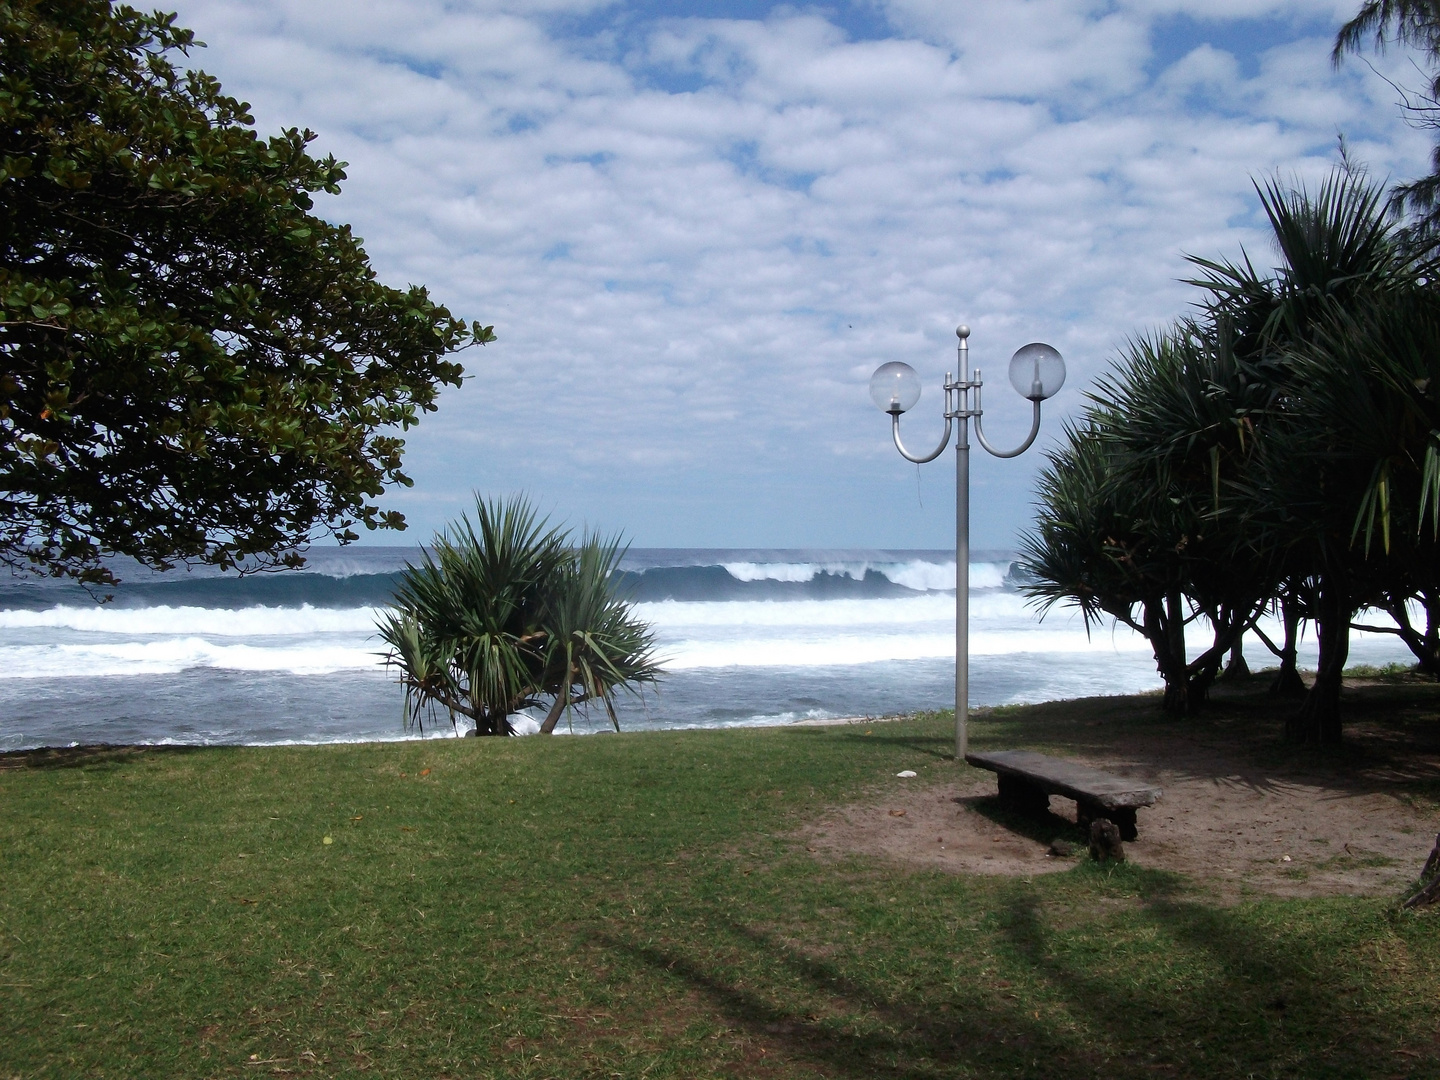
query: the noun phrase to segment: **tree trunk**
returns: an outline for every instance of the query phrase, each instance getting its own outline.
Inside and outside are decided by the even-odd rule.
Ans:
[[[1187,707],[1191,713],[1199,712],[1208,699],[1208,691],[1219,675],[1223,658],[1230,653],[1233,665],[1235,652],[1240,648],[1245,630],[1252,625],[1263,606],[1263,602],[1258,601],[1238,607],[1226,606],[1207,610],[1206,614],[1214,630],[1213,640],[1209,648],[1186,667],[1187,689]],[[1240,666],[1245,664],[1242,653],[1239,659]]]
[[[1418,656],[1420,671],[1440,680],[1440,590],[1433,588],[1421,589],[1420,596],[1426,615],[1423,654]]]
[[[1280,667],[1269,689],[1272,695],[1286,697],[1298,697],[1306,692],[1306,686],[1298,671],[1297,661],[1298,653],[1298,633],[1302,607],[1300,602],[1288,588],[1281,596],[1281,610],[1285,641],[1279,654]]]
[[[1174,715],[1194,715],[1202,709],[1208,697],[1208,692],[1218,673],[1224,656],[1236,646],[1246,627],[1251,625],[1256,612],[1254,607],[1207,612],[1215,631],[1214,641],[1208,649],[1192,663],[1187,662],[1184,595],[1177,590],[1165,596],[1163,607],[1159,600],[1145,604],[1144,632],[1152,646],[1159,671],[1165,681],[1164,710]]]
[[[1348,657],[1350,624],[1354,611],[1344,573],[1331,572],[1320,575],[1314,611],[1319,649],[1317,677],[1299,711],[1286,722],[1286,739],[1291,742],[1316,745],[1329,745],[1339,743],[1341,735],[1340,693],[1343,681],[1343,670]]]
[[[1419,597],[1426,612],[1426,624],[1423,632],[1416,629],[1411,622],[1407,604],[1408,596],[1391,596],[1386,608],[1399,627],[1399,635],[1417,659],[1417,666],[1420,671],[1430,676],[1440,678],[1440,592],[1434,589],[1421,589]]]
[[[1251,673],[1243,653],[1243,640],[1244,636],[1243,631],[1236,639],[1230,650],[1228,660],[1223,672],[1219,677],[1218,681],[1226,683],[1247,680]]]
[[[1187,715],[1191,710],[1189,700],[1182,599],[1179,593],[1172,593],[1163,600],[1157,599],[1144,601],[1144,633],[1152,648],[1159,672],[1165,684],[1163,707],[1166,712],[1175,715]]]
[[[476,734],[482,736],[505,736],[511,734],[512,730],[508,720],[508,714],[494,713],[481,709],[474,717],[476,725]]]
[[[497,717],[492,715],[477,719],[477,731],[480,735],[495,736],[510,734],[508,722],[504,717]]]
[[[1187,701],[1188,711],[1192,714],[1197,713],[1201,710],[1208,699],[1208,691],[1216,678],[1220,667],[1220,659],[1225,653],[1223,649],[1201,658],[1187,668]]]
[[[1406,901],[1402,906],[1407,909],[1430,904],[1440,900],[1440,835],[1437,835],[1435,844],[1421,872],[1419,880],[1421,884],[1420,890]]]
[[[569,687],[567,684],[557,695],[540,729],[540,733],[548,735],[553,733],[560,717],[569,703]]]
[[[540,733],[545,734],[552,734],[566,708],[583,704],[593,699],[590,695],[582,692],[579,697],[570,697],[570,687],[567,686],[552,704],[550,710],[541,726]]]

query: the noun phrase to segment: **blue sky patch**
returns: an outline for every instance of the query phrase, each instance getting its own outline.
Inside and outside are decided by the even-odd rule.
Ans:
[[[1259,74],[1261,57],[1270,49],[1293,42],[1296,38],[1315,36],[1332,39],[1338,27],[1327,17],[1234,19],[1197,19],[1187,14],[1156,17],[1152,27],[1151,40],[1153,53],[1147,72],[1153,78],[1200,46],[1207,45],[1236,57],[1243,77],[1253,78]]]

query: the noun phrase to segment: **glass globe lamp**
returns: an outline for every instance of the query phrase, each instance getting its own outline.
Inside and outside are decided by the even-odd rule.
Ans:
[[[1016,391],[1026,398],[1033,401],[1045,400],[1055,395],[1063,386],[1066,375],[1066,368],[1060,353],[1048,344],[1036,342],[1025,345],[1014,353],[1009,366],[1009,379]]]
[[[894,415],[906,412],[916,404],[921,395],[921,382],[915,370],[906,363],[894,361],[885,363],[875,370],[870,381],[870,393],[873,401],[881,411]]]

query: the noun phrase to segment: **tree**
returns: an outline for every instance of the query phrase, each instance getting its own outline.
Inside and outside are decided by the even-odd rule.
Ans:
[[[1098,382],[1094,396],[1110,415],[1109,437],[1123,448],[1130,465],[1121,479],[1149,508],[1143,531],[1162,540],[1172,570],[1172,605],[1181,615],[1172,634],[1174,655],[1171,665],[1184,687],[1184,712],[1201,707],[1224,659],[1267,605],[1276,585],[1276,562],[1271,553],[1257,548],[1233,491],[1236,480],[1244,476],[1256,447],[1256,421],[1262,415],[1268,391],[1248,376],[1234,354],[1234,332],[1224,323],[1180,320],[1169,333],[1133,342],[1118,368]],[[1196,658],[1190,660],[1184,642],[1184,626],[1202,617],[1211,628],[1212,641]],[[1183,596],[1191,609],[1185,613],[1178,597]]]
[[[1092,394],[1085,419],[1042,476],[1039,526],[1026,548],[1031,594],[1045,604],[1078,604],[1089,622],[1102,611],[1147,635],[1166,683],[1166,708],[1178,712],[1198,707],[1223,655],[1268,604],[1278,604],[1286,625],[1282,678],[1294,679],[1295,631],[1302,614],[1315,622],[1320,649],[1317,677],[1286,733],[1297,742],[1334,742],[1340,735],[1340,691],[1355,612],[1376,604],[1389,608],[1422,663],[1435,664],[1440,614],[1440,407],[1440,311],[1434,265],[1420,258],[1383,211],[1383,192],[1348,166],[1332,175],[1314,196],[1271,184],[1258,189],[1282,259],[1272,272],[1259,272],[1246,256],[1236,263],[1193,259],[1204,270],[1202,316],[1130,346]],[[1214,643],[1194,661],[1185,652],[1185,626],[1199,615],[1212,625]],[[1424,632],[1409,623],[1408,604],[1418,595],[1428,612]]]
[[[158,569],[183,560],[250,569],[302,562],[296,550],[320,534],[355,540],[354,527],[404,528],[403,516],[372,503],[387,485],[410,483],[401,470],[402,432],[435,405],[442,384],[459,385],[462,368],[446,356],[468,344],[493,340],[492,328],[460,322],[417,285],[401,291],[379,284],[357,237],[313,214],[312,192],[338,193],[344,163],[308,156],[309,130],[258,138],[246,105],[224,95],[213,77],[175,66],[198,43],[174,19],[96,0],[0,1],[0,562],[99,584],[114,582],[103,557],[122,553]]]
[[[1358,507],[1349,526],[1352,545],[1360,544],[1366,556],[1370,598],[1393,617],[1397,627],[1362,626],[1367,630],[1397,634],[1411,650],[1421,671],[1440,677],[1440,296],[1434,288],[1419,283],[1373,297],[1369,303],[1336,311],[1304,355],[1296,358],[1296,376],[1306,384],[1311,425],[1322,431],[1327,458],[1351,461],[1359,493]],[[1412,624],[1411,602],[1419,603],[1425,619],[1423,627]]]
[[[1165,710],[1181,715],[1200,709],[1225,657],[1266,604],[1275,584],[1271,562],[1250,545],[1249,535],[1228,497],[1232,478],[1243,469],[1254,446],[1252,415],[1260,396],[1232,358],[1228,337],[1196,323],[1182,321],[1168,332],[1131,342],[1113,371],[1098,382],[1082,425],[1067,430],[1067,446],[1050,460],[1041,477],[1041,503],[1036,530],[1024,542],[1023,564],[1031,581],[1025,589],[1045,610],[1058,602],[1078,606],[1088,626],[1104,613],[1144,635],[1150,643],[1166,687]],[[1212,642],[1192,660],[1187,653],[1186,628],[1202,616],[1212,628]]]
[[[1313,196],[1303,189],[1284,190],[1275,182],[1258,189],[1282,262],[1269,273],[1258,272],[1247,257],[1236,263],[1192,259],[1207,273],[1193,283],[1206,289],[1208,317],[1236,327],[1236,354],[1251,379],[1269,388],[1274,400],[1265,410],[1254,462],[1238,492],[1249,504],[1245,513],[1256,547],[1290,568],[1281,595],[1300,596],[1316,625],[1319,653],[1316,678],[1299,712],[1286,727],[1289,739],[1302,742],[1333,742],[1340,738],[1340,693],[1354,614],[1378,598],[1377,586],[1386,570],[1368,544],[1357,544],[1359,522],[1389,498],[1383,469],[1363,445],[1378,432],[1374,403],[1345,392],[1370,383],[1358,350],[1332,347],[1337,325],[1353,325],[1362,313],[1397,312],[1393,298],[1422,289],[1433,269],[1385,215],[1383,191],[1348,164],[1332,173]]]
[[[1355,16],[1339,30],[1332,52],[1332,61],[1338,68],[1347,53],[1359,53],[1369,41],[1380,52],[1393,41],[1420,50],[1432,71],[1429,85],[1417,94],[1395,87],[1402,95],[1404,112],[1419,126],[1440,130],[1440,5],[1433,0],[1365,0]],[[1440,139],[1432,154],[1432,171],[1430,175],[1395,186],[1390,199],[1391,208],[1398,214],[1411,214],[1409,231],[1413,238],[1429,249],[1440,243]]]
[[[1038,480],[1038,505],[1035,527],[1021,539],[1021,565],[1026,583],[1022,590],[1037,604],[1042,618],[1057,604],[1077,608],[1088,631],[1106,616],[1139,632],[1150,642],[1165,688],[1164,708],[1182,714],[1190,709],[1184,635],[1185,615],[1173,534],[1160,532],[1151,512],[1155,508],[1125,479],[1133,463],[1107,431],[1104,418],[1091,408],[1076,427],[1067,425],[1064,445],[1050,454]]]
[[[474,720],[478,734],[503,735],[513,732],[509,717],[522,709],[549,704],[541,732],[552,733],[562,715],[573,706],[599,700],[617,730],[616,691],[655,682],[661,673],[651,632],[611,584],[622,553],[617,540],[586,534],[572,547],[568,531],[547,527],[523,498],[491,503],[477,498],[475,524],[466,516],[435,540],[418,565],[407,565],[396,590],[396,607],[380,619],[380,634],[390,649],[385,662],[398,667],[406,690],[405,727],[421,729],[443,708],[455,727],[458,715]]]

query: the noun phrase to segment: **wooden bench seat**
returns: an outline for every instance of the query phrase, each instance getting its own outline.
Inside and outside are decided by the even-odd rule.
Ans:
[[[1118,827],[1123,840],[1135,840],[1137,836],[1136,813],[1138,808],[1152,805],[1163,795],[1160,788],[1032,751],[1012,750],[966,754],[966,761],[973,766],[997,773],[1000,798],[1007,806],[1028,813],[1046,813],[1051,794],[1075,799],[1080,825],[1085,828],[1096,818],[1108,818]]]

